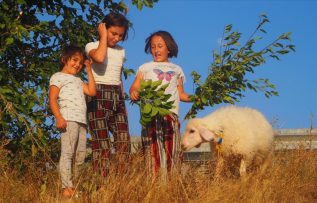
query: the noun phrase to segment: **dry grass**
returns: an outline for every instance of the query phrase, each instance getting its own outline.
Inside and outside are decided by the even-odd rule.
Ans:
[[[100,178],[92,174],[89,162],[84,168],[78,180],[77,189],[79,193],[78,197],[67,200],[62,199],[60,195],[61,187],[58,175],[55,169],[46,171],[39,168],[28,168],[23,173],[13,168],[3,165],[0,171],[0,202],[110,202],[225,202],[317,202],[317,153],[312,151],[303,151],[302,150],[279,153],[275,153],[272,164],[264,174],[254,173],[244,179],[236,178],[225,178],[222,180],[215,181],[210,173],[203,173],[199,168],[191,166],[187,167],[182,173],[176,173],[170,174],[169,180],[165,181],[160,178],[153,182],[147,175],[142,164],[142,158],[138,157],[134,157],[128,171],[123,175],[111,175],[103,181],[102,187],[98,187]]]

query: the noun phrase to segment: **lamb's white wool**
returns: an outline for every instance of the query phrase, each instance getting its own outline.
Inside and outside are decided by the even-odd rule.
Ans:
[[[254,109],[244,107],[229,106],[223,107],[203,118],[192,119],[187,123],[184,135],[182,141],[182,146],[184,150],[189,150],[194,147],[199,145],[203,142],[213,141],[220,146],[220,154],[221,156],[217,164],[216,173],[223,167],[223,159],[232,155],[237,155],[242,157],[240,167],[240,175],[245,174],[247,167],[255,160],[262,163],[270,152],[272,147],[274,133],[272,127],[263,115],[258,111]]]

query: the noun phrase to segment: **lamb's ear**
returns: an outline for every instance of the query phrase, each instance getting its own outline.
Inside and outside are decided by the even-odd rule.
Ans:
[[[224,130],[224,128],[225,127],[221,126],[219,128],[215,133],[216,135],[220,135],[223,134]]]
[[[205,126],[201,125],[198,128],[200,136],[201,136],[203,140],[209,142],[207,141],[211,141],[214,140],[215,136],[213,132],[207,129]]]

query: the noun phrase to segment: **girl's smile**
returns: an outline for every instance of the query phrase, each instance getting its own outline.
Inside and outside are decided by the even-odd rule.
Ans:
[[[76,53],[66,62],[62,70],[63,73],[72,74],[70,75],[75,75],[80,72],[83,66],[83,56],[81,54],[77,53]]]

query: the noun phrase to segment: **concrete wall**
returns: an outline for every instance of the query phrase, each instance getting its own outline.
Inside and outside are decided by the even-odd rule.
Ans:
[[[290,150],[302,148],[309,149],[317,149],[317,128],[309,129],[310,128],[307,128],[303,129],[275,129],[275,133],[274,148],[276,150]],[[210,152],[210,147],[209,143],[203,143],[199,148],[195,148],[185,153],[187,154],[194,153],[203,154],[206,152]],[[132,153],[135,153],[141,146],[141,137],[139,136],[131,136],[131,147]],[[192,155],[187,155],[190,156]]]

